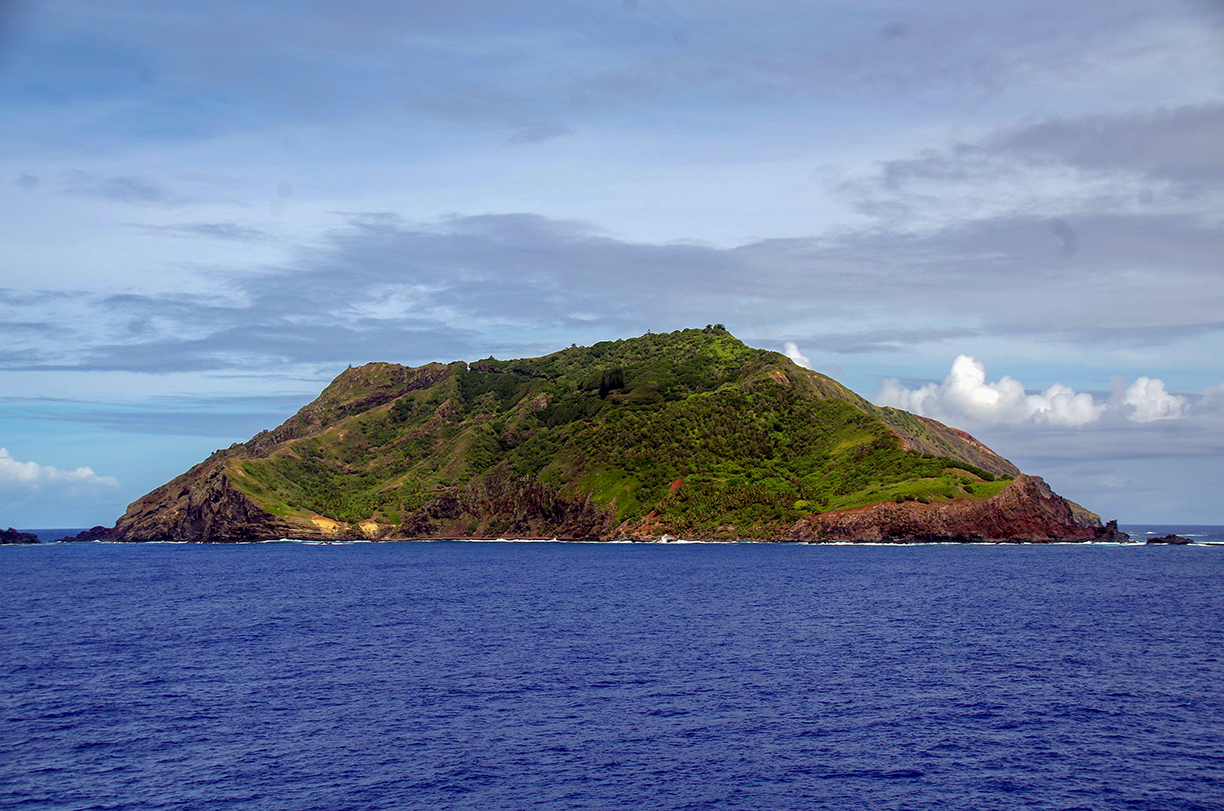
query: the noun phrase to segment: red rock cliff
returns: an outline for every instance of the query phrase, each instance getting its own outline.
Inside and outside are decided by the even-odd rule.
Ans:
[[[786,540],[822,542],[979,542],[1000,541],[1044,543],[1062,541],[1118,540],[1122,538],[1113,523],[1103,527],[1097,516],[1054,493],[1040,477],[1020,475],[995,497],[981,501],[959,500],[925,504],[918,502],[885,502],[863,507],[829,512],[804,519],[792,528]]]

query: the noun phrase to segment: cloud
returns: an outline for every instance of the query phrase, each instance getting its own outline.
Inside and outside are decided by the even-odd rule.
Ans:
[[[217,1],[204,13],[164,9],[149,3],[69,4],[53,14],[55,32],[27,38],[32,77],[74,114],[49,120],[28,124],[27,143],[78,137],[112,141],[189,139],[265,128],[269,122],[355,122],[406,111],[501,128],[505,137],[529,129],[551,131],[625,115],[694,122],[724,118],[731,111],[761,111],[761,101],[796,103],[800,119],[832,101],[858,108],[899,97],[951,107],[998,97],[1014,87],[1027,94],[1066,83],[1068,75],[1091,90],[1112,89],[1128,71],[1172,77],[1197,68],[1204,77],[1211,72],[1209,26],[1192,41],[1182,36],[1176,58],[1158,61],[1149,56],[1179,34],[1175,26],[1199,23],[1193,9],[1171,14],[1164,4],[1122,3],[1071,8],[1051,3],[907,6],[903,20],[889,4],[867,3],[850,15],[834,6],[798,2],[653,3],[629,15],[613,0],[577,4],[465,1],[434,4],[377,2],[353,9],[329,0],[302,7]],[[1127,90],[1139,97],[1161,94],[1132,82]],[[569,101],[579,92],[591,100],[580,112]]]
[[[1210,411],[1224,410],[1224,384],[1208,387],[1204,390],[1202,399],[1198,405],[1198,409],[1205,412]]]
[[[281,423],[313,398],[317,391],[303,394],[229,394],[213,396],[202,393],[185,396],[141,396],[136,403],[123,399],[107,400],[95,392],[86,403],[71,397],[44,397],[40,398],[0,397],[0,419],[59,423],[55,431],[75,430],[68,425],[123,433],[181,437],[246,438]]]
[[[878,174],[846,182],[840,187],[862,212],[905,227],[929,229],[972,219],[999,219],[1044,211],[1057,215],[1047,221],[1065,257],[1075,256],[1080,243],[1072,218],[1102,214],[1156,216],[1191,214],[1212,219],[1224,200],[1224,144],[1218,135],[1224,128],[1224,104],[1215,103],[1059,118],[1001,128],[976,140],[958,142],[941,149],[928,149],[918,155],[881,162]]]
[[[885,380],[876,398],[877,404],[895,407],[925,416],[944,418],[954,424],[968,419],[976,423],[1005,423],[1016,424],[1029,421],[1061,426],[1077,426],[1095,422],[1104,408],[1096,404],[1090,394],[1078,394],[1069,388],[1057,383],[1040,394],[1028,394],[1020,382],[1006,375],[997,382],[986,382],[985,366],[968,355],[960,355],[954,362],[948,376],[940,383],[931,383],[916,389],[905,388],[897,379]]]
[[[1163,381],[1144,376],[1139,378],[1121,393],[1120,403],[1129,409],[1128,418],[1134,422],[1149,422],[1180,417],[1186,404],[1185,398],[1167,393]]]
[[[1181,417],[1187,410],[1187,397],[1166,392],[1164,381],[1143,376],[1127,387],[1121,380],[1113,396],[1099,403],[1093,395],[1056,383],[1040,393],[1029,393],[1021,382],[1006,375],[994,382],[987,382],[984,364],[963,353],[956,358],[947,377],[941,383],[929,383],[917,388],[908,388],[895,378],[885,380],[875,398],[876,404],[894,407],[954,424],[989,425],[1041,425],[1062,428],[1079,428],[1093,425],[1106,418],[1116,425],[1123,420],[1133,423],[1148,423]],[[1210,408],[1215,402],[1216,390],[1210,388],[1199,397]]]
[[[893,353],[906,351],[925,344],[939,343],[953,339],[971,337],[981,334],[976,329],[958,328],[919,327],[915,328],[899,328],[862,331],[851,328],[840,332],[818,334],[805,339],[805,344],[813,345],[822,350],[843,354]]]
[[[151,204],[165,204],[178,201],[173,200],[168,190],[161,184],[143,177],[129,176],[98,177],[90,173],[78,170],[69,173],[63,189],[69,192],[124,203]]]
[[[250,242],[267,240],[270,236],[264,231],[239,225],[233,222],[217,222],[215,223],[188,223],[165,225],[131,224],[132,227],[146,232],[188,237],[199,237],[224,240]]]
[[[1062,243],[1062,251],[1064,256],[1068,258],[1072,257],[1078,251],[1079,241],[1078,235],[1072,227],[1064,220],[1060,218],[1055,218],[1050,223],[1050,230],[1059,238]]]
[[[787,357],[798,365],[808,369],[813,368],[810,358],[802,354],[797,344],[789,341],[784,344],[784,351]]]
[[[1014,344],[1037,340],[1080,353],[1087,345],[1121,353],[1191,341],[1202,358],[1224,330],[1219,314],[1224,288],[1217,257],[1224,254],[1224,228],[1187,217],[1095,217],[1075,220],[1080,246],[1073,258],[1061,256],[1045,218],[984,220],[924,235],[871,230],[825,238],[763,240],[728,249],[695,243],[647,243],[616,239],[585,223],[524,214],[456,216],[420,223],[389,214],[354,215],[315,244],[301,246],[284,264],[229,273],[210,268],[179,293],[29,293],[0,296],[0,367],[7,369],[173,371],[276,370],[303,364],[361,363],[373,359],[419,362],[494,354],[518,356],[578,343],[721,321],[747,341],[793,339],[807,348],[853,356],[860,365],[873,356],[941,352],[951,342],[976,344],[999,336]],[[217,238],[253,237],[255,230],[238,222],[166,226]],[[1051,419],[1071,419],[1051,404]]]
[[[1169,180],[1193,186],[1224,182],[1224,146],[1219,135],[1224,128],[1224,104],[1212,103],[1128,112],[1121,114],[1100,114],[1071,118],[1058,118],[1035,124],[1007,129],[989,138],[977,150],[1008,154],[1033,164],[1053,158],[1083,169],[1139,172],[1151,180]],[[975,151],[973,146],[965,146],[965,155]]]
[[[916,180],[974,182],[987,173],[1002,171],[1005,165],[1015,171],[1035,169],[1053,162],[1082,170],[1134,173],[1151,180],[1174,181],[1196,187],[1224,182],[1224,150],[1218,134],[1224,127],[1224,104],[1212,103],[1055,119],[1003,128],[977,141],[956,143],[944,151],[933,151],[921,157],[889,161],[882,166],[881,178],[886,185],[895,188]]]
[[[537,126],[520,129],[507,139],[509,143],[536,143],[572,134],[573,128],[561,126]]]
[[[125,501],[130,501],[133,494],[125,493],[115,476],[99,476],[89,466],[66,470],[30,461],[18,461],[4,448],[0,448],[0,514],[5,526],[30,527],[61,527],[84,526],[112,520]]]
[[[44,491],[55,491],[67,497],[84,493],[93,494],[118,488],[120,483],[112,476],[97,476],[90,467],[80,467],[70,471],[30,462],[20,462],[14,459],[5,448],[0,448],[0,497],[6,502],[14,502]]]

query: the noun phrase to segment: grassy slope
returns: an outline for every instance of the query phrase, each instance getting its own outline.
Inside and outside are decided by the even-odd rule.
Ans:
[[[471,534],[492,534],[508,528],[444,506],[486,491],[494,481],[536,484],[564,499],[587,500],[615,514],[615,523],[626,529],[649,523],[660,531],[691,535],[771,535],[809,513],[896,499],[986,498],[1005,484],[975,464],[954,439],[942,441],[962,461],[906,450],[883,418],[889,416],[828,378],[799,368],[777,353],[748,348],[723,330],[708,328],[574,347],[541,358],[410,368],[374,363],[343,373],[310,405],[280,428],[228,451],[225,463],[234,484],[268,512],[305,526],[317,515],[348,524],[373,521],[381,535],[410,534],[427,518],[448,514]]]

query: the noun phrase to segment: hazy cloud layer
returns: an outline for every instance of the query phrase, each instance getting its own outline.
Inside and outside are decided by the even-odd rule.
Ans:
[[[1112,115],[1093,115],[1056,119],[1004,129],[980,141],[959,143],[945,151],[933,152],[920,158],[889,161],[883,167],[881,179],[890,189],[923,180],[966,183],[983,181],[986,175],[1040,171],[1054,164],[1090,172],[1117,173],[1123,176],[1176,185],[1180,193],[1200,192],[1224,183],[1224,147],[1219,136],[1224,129],[1224,104],[1214,104],[1138,111]]]
[[[592,226],[529,215],[488,215],[417,224],[389,214],[357,217],[285,267],[220,278],[225,294],[22,294],[0,305],[8,351],[0,361],[4,368],[169,372],[255,369],[270,364],[320,365],[391,359],[414,363],[487,354],[528,354],[586,341],[721,321],[749,340],[792,341],[825,353],[875,356],[945,347],[995,337],[1077,347],[1092,344],[1123,357],[1130,347],[1219,339],[1224,287],[1218,256],[1224,256],[1224,230],[1187,218],[1093,217],[1079,223],[1081,247],[1073,263],[1063,260],[1045,223],[1031,218],[979,222],[929,235],[861,233],[835,239],[771,240],[729,249],[693,244],[643,244],[608,238]]]
[[[848,7],[797,2],[641,3],[631,9],[613,1],[575,3],[451,2],[445,10],[425,11],[420,4],[322,2],[299,8],[281,4],[209,3],[207,13],[140,2],[91,3],[62,1],[37,5],[22,18],[22,67],[39,79],[18,85],[22,103],[42,106],[42,121],[21,120],[17,134],[63,143],[85,135],[107,142],[140,140],[179,141],[261,130],[287,120],[317,123],[383,118],[412,125],[423,115],[443,125],[491,130],[498,141],[532,142],[637,114],[657,120],[738,120],[750,109],[772,118],[839,119],[843,106],[859,110],[882,104],[1010,103],[1045,90],[1045,104],[1074,110],[1124,76],[1160,77],[1160,82],[1130,81],[1130,98],[1143,105],[1170,83],[1208,73],[1216,21],[1181,2],[1066,5],[1045,0],[1021,4],[942,3],[917,9],[870,1]],[[1177,47],[1178,60],[1159,61],[1151,55]],[[1076,77],[1079,93],[1067,93],[1068,77]],[[139,185],[129,190],[138,198],[149,190]]]
[[[854,199],[860,211],[901,232],[927,233],[946,229],[951,222],[989,224],[1028,219],[1041,210],[1048,259],[1061,259],[1067,264],[1099,260],[1102,247],[1121,259],[1128,247],[1139,249],[1132,263],[1178,260],[1198,242],[1194,234],[1200,227],[1217,228],[1224,202],[1224,103],[1138,109],[1122,113],[1063,117],[1003,128],[978,140],[960,142],[943,149],[928,149],[920,155],[881,162],[878,174],[858,177],[842,184],[841,191]],[[1115,226],[1128,221],[1140,230],[1129,236]],[[1150,250],[1159,243],[1163,258]]]

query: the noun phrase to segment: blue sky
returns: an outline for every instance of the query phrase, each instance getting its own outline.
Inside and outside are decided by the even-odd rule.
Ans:
[[[1091,510],[1127,521],[1224,522],[1224,71],[1224,7],[1216,2],[652,2],[180,2],[5,2],[0,15],[0,524],[30,527],[112,524],[128,503],[218,449],[282,422],[349,364],[532,356],[570,345],[721,322],[748,344],[784,352],[880,403],[906,407],[963,428]]]

